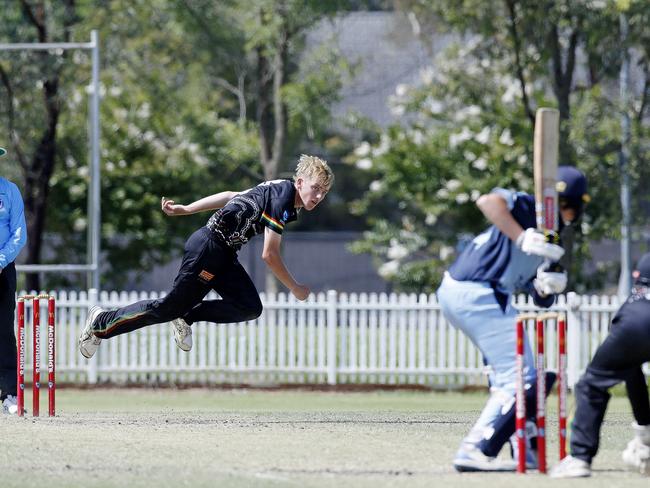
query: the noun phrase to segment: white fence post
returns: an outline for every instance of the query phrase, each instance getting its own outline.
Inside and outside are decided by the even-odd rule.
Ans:
[[[579,379],[580,371],[582,363],[581,352],[581,331],[582,327],[580,319],[580,313],[581,297],[574,292],[569,292],[567,295],[566,305],[567,315],[567,377],[568,387],[572,389]]]
[[[98,379],[98,367],[97,363],[98,359],[98,355],[96,354],[88,361],[87,376],[87,382],[90,384],[96,384]],[[90,309],[94,306],[98,304],[98,289],[92,288],[88,290],[88,301],[87,314],[89,313]],[[85,326],[81,323],[81,327]]]
[[[329,290],[327,294],[327,319],[326,323],[327,331],[327,378],[328,384],[333,385],[337,384],[337,294],[335,290]]]

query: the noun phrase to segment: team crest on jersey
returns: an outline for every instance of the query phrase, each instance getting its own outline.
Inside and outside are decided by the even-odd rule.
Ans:
[[[214,278],[214,274],[211,273],[206,270],[202,270],[198,275],[200,280],[206,282],[206,283],[210,281]]]
[[[289,216],[288,212],[286,209],[283,213],[282,217],[282,221],[285,222],[288,220]]]

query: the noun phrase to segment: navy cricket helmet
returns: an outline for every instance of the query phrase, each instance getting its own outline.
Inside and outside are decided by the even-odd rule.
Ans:
[[[558,166],[558,179],[556,184],[556,188],[561,207],[569,207],[575,209],[580,214],[582,210],[583,204],[590,201],[590,197],[587,192],[587,181],[584,173],[572,166],[563,166]]]

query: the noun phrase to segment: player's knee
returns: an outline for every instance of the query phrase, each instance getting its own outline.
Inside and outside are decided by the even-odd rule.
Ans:
[[[155,301],[151,306],[151,311],[160,322],[165,322],[173,320],[179,316],[179,312],[177,307],[169,301],[163,298]]]
[[[257,296],[255,300],[251,300],[246,303],[243,308],[244,316],[244,320],[255,320],[261,315],[263,310],[263,306],[261,302]]]
[[[249,311],[249,315],[247,319],[248,320],[254,320],[258,318],[262,313],[263,308],[262,307],[260,303],[259,307],[256,307],[250,310]]]
[[[591,405],[595,405],[599,404],[606,405],[612,395],[608,391],[615,383],[611,379],[598,374],[595,375],[587,369],[585,373],[575,386],[575,394],[576,398],[587,399]]]
[[[576,384],[574,388],[576,392],[581,392],[587,394],[591,388],[589,387],[592,382],[593,378],[588,369],[582,376]]]
[[[248,320],[252,320],[256,319],[262,314],[263,308],[261,302],[259,302],[253,306],[249,309],[249,316]]]

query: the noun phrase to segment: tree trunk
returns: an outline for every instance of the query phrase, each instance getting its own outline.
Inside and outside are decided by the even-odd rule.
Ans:
[[[576,161],[569,140],[569,121],[571,117],[570,112],[570,97],[572,89],[573,76],[575,67],[576,51],[580,33],[579,26],[572,32],[569,39],[569,44],[564,54],[560,45],[558,26],[554,24],[549,30],[548,37],[548,41],[552,51],[552,62],[553,88],[558,104],[558,108],[560,115],[560,129],[559,158],[560,164],[571,165]]]
[[[526,82],[524,74],[524,68],[521,61],[521,52],[522,50],[520,34],[517,28],[517,21],[516,6],[513,0],[506,0],[509,16],[509,30],[511,38],[512,38],[515,61],[515,68],[519,82],[522,96],[523,109],[530,122],[534,127],[535,119],[535,115],[530,103],[526,88]]]
[[[32,162],[25,176],[25,209],[28,239],[27,246],[27,263],[36,264],[41,262],[42,241],[45,224],[50,179],[54,169],[56,153],[56,141],[57,127],[60,110],[57,98],[58,92],[58,78],[46,80],[43,88],[47,113],[47,127],[35,151]],[[27,278],[27,287],[31,290],[40,290],[40,274],[29,274]]]
[[[282,88],[285,83],[287,66],[286,60],[288,52],[289,35],[284,24],[279,29],[272,63],[262,46],[257,48],[257,68],[256,72],[257,104],[257,120],[259,129],[260,147],[260,158],[266,180],[277,179],[279,172],[279,166],[283,154],[286,137],[286,125],[285,106],[282,96]],[[278,282],[268,269],[266,275],[266,293],[275,293],[278,289]],[[260,12],[260,23],[264,23],[262,12]]]
[[[21,159],[25,185],[24,198],[27,229],[27,264],[37,264],[41,262],[42,241],[44,231],[50,180],[55,166],[57,128],[60,111],[58,92],[60,76],[59,72],[55,72],[43,82],[43,95],[46,112],[45,128],[41,137],[36,146],[31,162],[27,162],[26,158]],[[50,42],[46,16],[46,10],[42,4],[31,5],[25,0],[21,0],[23,13],[36,30],[38,42]],[[76,19],[75,0],[64,0],[63,5],[65,12],[63,23],[64,40],[69,42],[71,28]],[[40,291],[40,278],[38,274],[28,274],[26,283],[27,289]],[[47,60],[50,54],[39,50],[40,59],[44,60],[43,65],[47,66]],[[21,155],[25,152],[16,146],[16,152]],[[18,138],[14,141],[18,145]],[[13,100],[9,102],[13,105]]]

